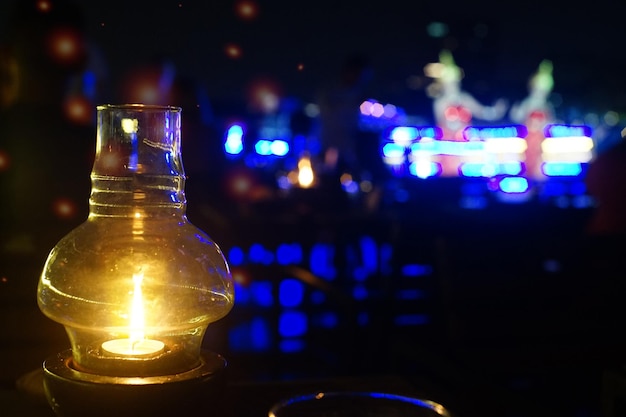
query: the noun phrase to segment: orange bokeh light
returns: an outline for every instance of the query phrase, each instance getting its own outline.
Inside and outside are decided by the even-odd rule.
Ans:
[[[233,43],[230,43],[226,45],[224,49],[227,56],[234,59],[240,58],[242,55],[242,51],[239,45],[237,45]]]
[[[0,172],[8,170],[11,164],[10,162],[10,158],[7,152],[1,149],[0,150]]]
[[[65,100],[64,109],[66,117],[73,122],[83,125],[88,125],[93,121],[92,106],[91,102],[85,96],[75,95]]]
[[[268,188],[261,184],[253,171],[250,169],[242,167],[238,167],[228,172],[224,180],[223,186],[227,195],[233,200],[241,202],[246,202],[259,201],[268,198],[269,192]]]
[[[163,67],[151,66],[133,68],[125,77],[122,84],[120,93],[123,101],[137,103],[167,105],[172,103],[175,99],[174,82],[173,72]]]
[[[240,197],[244,197],[250,192],[253,187],[252,180],[248,177],[244,175],[238,175],[231,179],[230,184],[230,189],[234,196]]]
[[[57,28],[50,33],[48,40],[48,51],[51,57],[58,63],[64,65],[70,65],[78,63],[82,60],[85,54],[82,38],[77,31],[71,28]]]
[[[232,271],[232,276],[234,281],[238,284],[244,287],[248,287],[252,280],[252,279],[248,271],[244,269],[240,268],[233,268]]]
[[[71,200],[67,198],[61,197],[53,201],[52,209],[55,216],[62,219],[71,219],[75,217],[77,213],[77,207],[75,203]]]
[[[247,20],[251,20],[255,19],[258,15],[259,11],[258,6],[255,1],[245,0],[240,0],[235,5],[235,11],[237,15],[242,19]]]
[[[37,9],[42,12],[47,12],[51,10],[52,6],[50,1],[44,0],[39,0],[36,5]]]
[[[266,113],[271,113],[277,111],[280,104],[281,96],[281,89],[279,84],[274,80],[266,78],[261,78],[253,81],[250,85],[248,91],[248,102],[252,109]]]

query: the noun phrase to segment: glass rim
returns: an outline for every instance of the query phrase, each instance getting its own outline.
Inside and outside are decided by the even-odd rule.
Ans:
[[[129,103],[125,104],[102,104],[95,106],[98,111],[110,109],[113,110],[125,110],[148,111],[160,111],[181,112],[182,108],[178,106],[164,105],[149,104],[135,103]]]
[[[325,398],[336,398],[340,397],[353,398],[363,397],[372,398],[377,398],[408,403],[417,405],[426,408],[443,417],[452,417],[451,412],[441,404],[431,400],[421,398],[398,394],[374,391],[318,391],[318,392],[296,395],[279,401],[272,406],[268,413],[268,417],[276,417],[280,410],[290,405],[313,400],[321,400]]]

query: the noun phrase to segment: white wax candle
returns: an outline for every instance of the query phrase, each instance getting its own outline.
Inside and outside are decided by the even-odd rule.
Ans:
[[[137,357],[153,356],[163,351],[165,347],[163,342],[156,340],[149,339],[133,340],[129,338],[117,339],[107,341],[102,343],[102,347],[106,352],[119,355]]]

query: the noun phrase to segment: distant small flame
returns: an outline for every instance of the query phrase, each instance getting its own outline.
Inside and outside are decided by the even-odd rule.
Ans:
[[[300,186],[304,188],[308,188],[312,186],[314,181],[314,173],[311,164],[310,157],[304,156],[299,160],[298,165],[298,182]]]

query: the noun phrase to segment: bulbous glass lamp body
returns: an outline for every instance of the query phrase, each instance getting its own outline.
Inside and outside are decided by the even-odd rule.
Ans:
[[[38,285],[38,304],[44,314],[65,327],[72,347],[72,367],[83,372],[115,376],[156,376],[185,372],[199,365],[203,338],[208,324],[226,316],[233,306],[234,294],[231,273],[220,248],[209,236],[190,223],[186,217],[185,178],[181,155],[181,108],[140,105],[107,105],[97,107],[96,155],[91,176],[92,186],[88,219],[62,239],[50,252]]]

